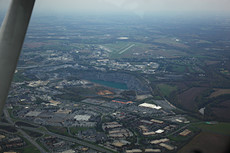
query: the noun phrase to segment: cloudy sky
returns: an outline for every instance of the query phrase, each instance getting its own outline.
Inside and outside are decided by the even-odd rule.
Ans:
[[[192,13],[194,12],[199,13],[230,13],[230,0],[36,0],[34,12],[38,13],[41,12],[65,12],[70,13],[79,12],[132,12],[138,14],[145,14],[150,12],[157,13],[167,12],[172,13],[172,12],[181,13],[187,13],[185,12]],[[7,8],[10,0],[0,0],[0,10]]]

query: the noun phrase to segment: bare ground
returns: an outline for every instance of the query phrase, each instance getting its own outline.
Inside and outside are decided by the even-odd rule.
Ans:
[[[230,136],[215,134],[207,132],[201,132],[201,133],[194,137],[193,140],[186,145],[181,149],[177,152],[180,153],[230,153],[227,151],[230,151]]]

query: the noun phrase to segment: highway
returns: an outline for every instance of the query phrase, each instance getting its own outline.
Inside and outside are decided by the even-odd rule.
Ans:
[[[35,141],[27,134],[22,130],[20,128],[16,129],[22,134],[24,138],[25,138],[32,144],[42,153],[46,153],[46,151],[38,144],[37,143],[36,141]],[[5,108],[4,110],[4,114],[6,119],[10,124],[15,125],[14,123],[11,119],[7,110]]]
[[[72,142],[85,146],[86,146],[92,149],[105,153],[113,153],[105,149],[92,144],[84,141],[79,140],[76,138],[69,137],[67,136],[61,135],[47,131],[42,131],[38,129],[29,127],[21,126],[20,127],[20,128],[36,132],[48,135],[54,136],[61,139]]]
[[[24,139],[25,138],[31,143],[42,153],[46,153],[46,152],[40,145],[35,142],[37,141],[35,141],[27,134],[22,130],[20,129],[17,130],[23,135]]]
[[[39,145],[27,134],[23,131],[23,129],[32,131],[40,133],[49,135],[54,136],[61,139],[72,142],[88,147],[94,150],[96,150],[105,153],[112,153],[112,152],[96,145],[83,141],[79,140],[76,138],[66,136],[53,133],[47,130],[47,131],[37,129],[37,128],[28,127],[24,126],[20,126],[16,128],[18,129],[17,130],[29,141],[36,147],[40,150],[41,153],[45,153],[46,151]],[[6,120],[11,124],[5,123],[3,124],[5,125],[15,125],[14,123],[11,119],[7,110],[5,109],[4,108],[4,113]],[[1,124],[3,125],[2,122]]]

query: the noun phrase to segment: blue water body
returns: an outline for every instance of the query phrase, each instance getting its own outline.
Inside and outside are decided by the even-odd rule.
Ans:
[[[109,81],[97,80],[89,80],[91,81],[98,84],[109,87],[113,88],[122,89],[128,89],[127,85],[125,83],[121,83]]]

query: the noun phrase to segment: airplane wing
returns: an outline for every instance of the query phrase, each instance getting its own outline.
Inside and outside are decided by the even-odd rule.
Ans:
[[[17,64],[17,63],[21,50],[24,40],[27,29],[32,12],[35,1],[36,0],[12,0],[10,7],[8,11],[1,27],[0,34],[0,115],[1,115],[6,101],[11,83]]]

